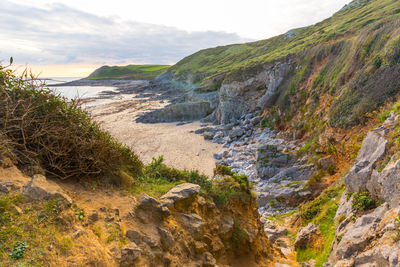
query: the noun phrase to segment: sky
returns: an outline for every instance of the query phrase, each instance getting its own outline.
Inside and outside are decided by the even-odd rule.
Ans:
[[[42,72],[41,77],[83,77],[101,65],[146,64],[173,64],[185,57],[201,49],[223,45],[264,39],[284,33],[291,29],[311,25],[327,18],[351,1],[349,0],[205,0],[200,1],[180,0],[105,0],[0,0],[0,61],[7,62],[11,55],[14,59],[14,66],[20,70],[27,66],[32,68],[36,72]]]

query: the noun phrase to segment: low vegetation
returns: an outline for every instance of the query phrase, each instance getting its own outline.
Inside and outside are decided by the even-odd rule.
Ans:
[[[212,180],[207,176],[199,173],[197,170],[180,170],[166,166],[163,162],[163,157],[161,156],[158,158],[153,158],[152,162],[144,168],[143,175],[133,182],[132,192],[136,194],[144,192],[156,197],[160,196],[176,185],[182,183],[187,182],[201,185],[202,193],[206,198],[212,198],[217,205],[221,208],[237,201],[245,203],[255,203],[255,200],[250,191],[251,186],[246,175],[239,175],[231,171],[231,169],[225,166],[217,165],[214,171],[217,178]]]
[[[357,210],[360,211],[364,211],[376,208],[379,204],[379,203],[370,196],[369,192],[365,191],[367,192],[363,192],[355,193],[351,196],[353,196],[352,208]]]
[[[316,246],[310,248],[304,249],[299,248],[297,251],[297,261],[300,262],[307,261],[311,259],[316,259],[316,266],[320,266],[327,261],[330,252],[331,246],[335,236],[335,222],[334,220],[341,195],[345,188],[343,183],[336,183],[321,193],[322,194],[312,201],[308,202],[300,207],[299,214],[304,226],[309,223],[313,223],[317,224],[322,235],[321,239]]]
[[[84,178],[97,176],[106,177],[111,177],[120,183],[121,172],[127,173],[134,178],[142,174],[142,163],[132,151],[119,143],[106,132],[102,131],[97,123],[92,120],[88,113],[81,109],[78,101],[68,102],[64,99],[53,94],[50,90],[45,88],[38,81],[28,79],[27,73],[21,78],[14,76],[11,71],[0,66],[0,136],[4,137],[0,146],[7,148],[7,152],[16,160],[18,166],[28,172],[38,172],[38,169],[43,169],[46,174],[64,179],[74,177]]]
[[[121,79],[144,80],[152,80],[161,74],[167,71],[170,66],[168,65],[130,65],[126,66],[103,66],[98,69],[96,69],[93,73],[89,75],[88,79],[92,80],[103,79]]]
[[[40,266],[46,263],[46,257],[54,253],[48,247],[55,246],[62,251],[66,251],[70,249],[72,245],[72,240],[65,237],[61,239],[60,228],[61,219],[59,220],[62,211],[69,208],[64,202],[59,203],[58,200],[45,201],[38,203],[28,201],[19,195],[2,195],[0,198],[0,258],[1,266]]]

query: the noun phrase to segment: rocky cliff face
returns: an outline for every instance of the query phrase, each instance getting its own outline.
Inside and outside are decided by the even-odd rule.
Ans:
[[[393,132],[394,126],[397,122],[397,115],[393,114],[379,127],[369,132],[364,141],[354,165],[345,178],[347,190],[343,193],[335,219],[337,224],[335,241],[334,240],[329,261],[325,266],[399,266],[400,262],[399,222],[398,218],[400,213],[399,200],[400,193],[399,180],[400,175],[397,154],[390,155],[387,145],[388,136]],[[385,157],[390,159],[382,170],[378,165]]]
[[[187,183],[176,186],[158,199],[143,194],[137,197],[128,196],[122,192],[100,187],[94,191],[76,183],[57,183],[39,175],[28,178],[11,165],[0,167],[0,197],[3,202],[17,195],[24,197],[25,201],[15,203],[11,208],[20,213],[29,206],[33,211],[38,209],[40,205],[50,205],[51,209],[39,213],[40,218],[54,218],[42,226],[40,235],[44,246],[40,259],[51,265],[81,266],[239,266],[244,263],[248,266],[272,266],[275,262],[290,263],[279,251],[273,248],[264,231],[254,202],[239,201],[223,208],[201,194],[199,185]],[[44,232],[53,229],[53,223],[57,228],[55,236],[62,235],[62,241],[50,236],[48,241]],[[29,222],[21,219],[15,221],[16,227],[32,227]],[[27,240],[30,246],[33,241],[29,237]],[[31,232],[36,235],[36,227]],[[3,258],[4,263],[8,263],[8,259]],[[0,208],[5,209],[2,203]]]
[[[257,109],[262,110],[267,107],[268,104],[272,97],[276,94],[279,87],[285,78],[293,68],[293,60],[289,58],[283,61],[273,62],[265,65],[259,73],[257,73],[251,78],[244,81],[235,81],[223,83],[219,91],[218,105],[213,115],[217,123],[224,124],[234,122],[239,119],[242,115],[255,111]]]

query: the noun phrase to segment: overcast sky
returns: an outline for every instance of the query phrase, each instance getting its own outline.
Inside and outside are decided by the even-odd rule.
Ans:
[[[192,53],[204,48],[268,38],[285,32],[291,29],[313,24],[327,18],[351,0],[204,0],[200,1],[178,0],[111,0],[0,0],[0,60],[7,61],[10,56],[14,57],[16,65],[27,64],[51,76],[70,75],[78,76],[85,75],[94,68],[101,65],[125,64],[132,63],[172,64]]]

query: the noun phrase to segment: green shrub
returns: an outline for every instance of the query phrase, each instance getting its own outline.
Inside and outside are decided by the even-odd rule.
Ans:
[[[352,208],[361,211],[363,211],[376,208],[378,204],[376,201],[372,199],[369,193],[370,192],[362,192],[358,193],[354,193],[353,196]]]
[[[241,248],[241,244],[242,244],[246,243],[249,239],[249,237],[245,230],[242,229],[240,220],[239,220],[235,218],[234,221],[232,233],[231,238],[231,242],[233,245],[234,250],[239,254],[244,252],[238,250]]]
[[[47,174],[64,179],[71,177],[104,177],[109,176],[114,177],[119,176],[121,170],[128,172],[131,176],[136,177],[142,173],[142,163],[134,153],[127,147],[120,144],[106,132],[102,131],[97,123],[92,120],[88,113],[80,108],[79,101],[69,101],[59,96],[54,95],[52,91],[46,88],[35,80],[30,81],[14,76],[11,71],[0,66],[0,135],[5,135],[12,145],[12,150],[18,161],[18,166],[22,168],[30,166],[39,166],[45,170]]]
[[[228,167],[224,165],[221,165],[217,164],[215,169],[214,170],[214,175],[232,175],[234,174],[231,169],[231,168]]]

